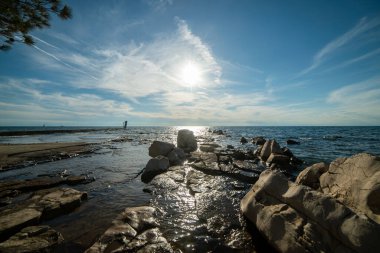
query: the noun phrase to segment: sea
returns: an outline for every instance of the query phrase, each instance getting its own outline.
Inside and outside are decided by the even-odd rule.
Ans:
[[[67,252],[81,252],[93,244],[96,240],[110,225],[112,220],[127,207],[145,205],[150,202],[150,194],[143,192],[144,185],[138,176],[149,160],[148,149],[154,139],[175,143],[178,130],[186,128],[192,130],[197,137],[203,140],[213,141],[224,147],[231,144],[237,149],[257,149],[256,145],[251,143],[250,139],[257,136],[262,136],[267,139],[275,139],[282,147],[286,146],[292,151],[294,155],[303,160],[305,167],[317,162],[324,162],[328,163],[339,157],[345,157],[364,152],[380,156],[380,127],[376,126],[360,127],[304,126],[293,126],[277,127],[269,126],[236,127],[224,126],[217,127],[201,126],[149,127],[135,127],[131,126],[126,129],[111,127],[0,127],[0,133],[19,131],[26,135],[8,136],[0,136],[0,144],[17,144],[63,142],[87,142],[96,145],[97,149],[92,153],[66,159],[31,165],[11,170],[0,172],[0,180],[28,179],[48,174],[57,175],[63,172],[77,175],[84,174],[96,179],[90,184],[72,186],[78,190],[88,192],[89,199],[74,212],[49,221],[44,222],[63,234],[65,239]],[[75,130],[70,133],[61,132],[57,133],[28,135],[26,131],[40,131],[56,130]],[[225,135],[212,134],[212,130],[223,130]],[[286,145],[289,139],[297,141],[299,145]],[[240,137],[244,137],[249,141],[246,145],[240,143]],[[127,137],[130,141],[110,141]],[[80,131],[85,129],[94,129],[94,131]]]

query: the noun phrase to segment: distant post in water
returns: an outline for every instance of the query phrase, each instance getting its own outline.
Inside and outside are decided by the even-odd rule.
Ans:
[[[124,130],[125,128],[126,130],[127,126],[128,121],[124,121],[123,126]]]

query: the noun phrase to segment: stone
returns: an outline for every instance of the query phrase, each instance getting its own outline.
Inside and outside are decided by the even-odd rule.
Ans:
[[[200,146],[200,150],[203,152],[214,152],[216,148],[220,147],[221,146],[215,143],[208,143],[206,144],[201,144]]]
[[[261,174],[259,179],[241,201],[241,209],[244,214],[257,228],[267,239],[270,244],[280,252],[380,252],[380,245],[378,242],[378,237],[380,233],[380,225],[363,215],[357,214],[337,200],[329,196],[305,186],[293,183],[286,178],[281,172],[277,171],[265,170]]]
[[[17,232],[25,227],[38,224],[40,221],[53,218],[65,213],[71,212],[81,204],[81,202],[87,198],[87,193],[68,188],[62,188],[58,189],[52,189],[37,191],[19,205],[8,208],[0,212],[0,239],[4,239]]]
[[[170,253],[174,251],[157,226],[159,225],[157,221],[156,209],[149,206],[141,206],[137,207],[126,208],[112,223],[112,226],[108,228],[104,234],[88,249],[84,252],[89,253],[118,252],[155,252]]]
[[[322,163],[317,163],[304,169],[297,177],[296,179],[296,183],[311,187],[312,188],[316,190],[320,189],[320,185],[319,180],[320,176],[328,170],[328,165],[324,164],[326,163],[320,162]]]
[[[151,181],[155,176],[166,171],[169,167],[170,163],[168,158],[163,156],[157,156],[157,157],[150,159],[147,164],[141,176],[141,180],[145,183],[147,183]]]
[[[219,135],[224,135],[225,133],[224,134],[223,130],[213,130],[213,132],[211,133]]]
[[[154,157],[161,155],[162,156],[166,156],[174,149],[175,145],[170,143],[159,141],[153,141],[153,142],[149,148],[149,156]]]
[[[272,153],[281,154],[283,153],[280,146],[276,141],[277,140],[267,140],[263,146],[260,152],[260,156],[263,161],[266,161],[270,155]]]
[[[42,211],[42,219],[51,219],[60,215],[71,212],[75,209],[80,206],[81,202],[87,199],[87,193],[78,191],[74,189],[68,188],[60,188],[58,189],[46,190],[42,190],[34,193],[31,198],[32,203],[29,206],[37,209]]]
[[[9,210],[7,213],[7,210],[0,213],[0,239],[4,239],[17,232],[21,229],[25,227],[38,224],[39,220],[42,215],[41,211],[31,208],[26,208],[19,210]]]
[[[27,227],[23,229],[19,232],[0,244],[0,252],[6,253],[23,252],[33,253],[48,252],[54,252],[57,246],[64,241],[63,236],[58,232],[48,226],[44,225],[42,226],[35,226]]]
[[[185,153],[182,149],[175,147],[167,156],[167,157],[169,160],[170,166],[182,165],[186,158],[186,154]]]
[[[366,153],[362,153],[346,158],[339,158],[333,161],[330,165],[327,172],[320,176],[320,187],[324,193],[329,194],[354,210],[363,213],[378,223],[380,223],[380,158]]]
[[[279,165],[281,166],[288,165],[290,160],[290,158],[288,156],[274,153],[271,153],[271,154],[268,158],[266,162],[270,164],[274,163]]]
[[[197,150],[197,142],[193,133],[193,132],[187,129],[182,129],[178,131],[177,140],[177,147],[181,148],[182,149],[187,153],[192,152]]]
[[[256,145],[264,145],[266,141],[265,138],[264,138],[261,136],[256,136],[258,137],[255,137],[252,139],[252,143]]]
[[[227,149],[234,149],[234,146],[232,145],[227,145]]]
[[[290,139],[287,140],[287,145],[299,145],[300,143],[300,142]]]
[[[245,137],[241,137],[240,142],[242,144],[246,144],[248,142],[246,138]]]
[[[289,158],[294,157],[294,156],[290,149],[286,147],[283,147],[282,150],[283,154],[289,157]]]

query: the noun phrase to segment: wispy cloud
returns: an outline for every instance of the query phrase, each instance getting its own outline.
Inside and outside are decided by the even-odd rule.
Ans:
[[[369,19],[366,17],[364,17],[352,28],[348,31],[342,35],[333,40],[327,44],[318,52],[317,52],[313,58],[313,61],[311,65],[299,73],[298,76],[301,76],[308,73],[313,70],[317,68],[331,55],[344,46],[351,42],[357,38],[361,35],[380,25],[380,18]]]

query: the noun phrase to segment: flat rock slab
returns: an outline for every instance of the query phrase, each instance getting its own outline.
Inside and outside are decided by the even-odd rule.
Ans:
[[[0,252],[6,253],[25,252],[32,253],[49,252],[53,252],[56,247],[64,241],[63,236],[58,232],[54,230],[48,226],[31,226],[23,229],[19,232],[8,239],[7,241],[0,243]]]
[[[71,212],[81,204],[81,202],[87,198],[87,193],[68,188],[62,188],[58,189],[54,189],[44,190],[36,192],[20,204],[11,206],[0,212],[0,240],[4,240],[24,227],[37,224],[42,220],[50,219],[65,213]]]
[[[0,181],[0,198],[14,195],[15,191],[20,192],[25,192],[38,190],[42,189],[51,188],[63,184],[73,185],[89,183],[95,180],[84,175],[76,176],[72,175],[64,177],[59,176],[49,177],[48,176],[44,177],[39,177],[31,179],[23,180]]]
[[[25,165],[29,163],[32,164],[45,161],[62,159],[67,158],[92,151],[93,148],[91,144],[80,142],[75,142],[71,143],[50,143],[28,144],[0,144],[0,170],[7,170],[19,165]]]

